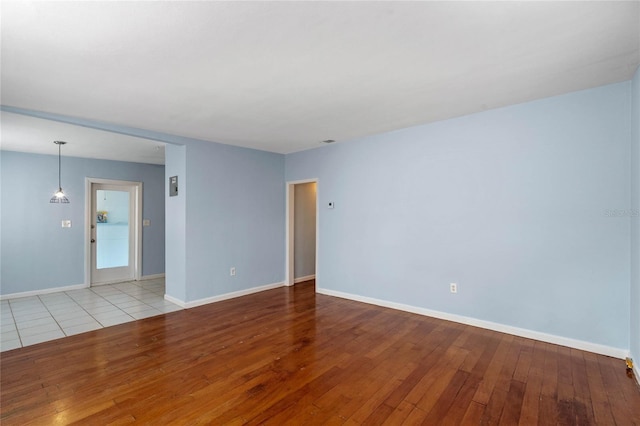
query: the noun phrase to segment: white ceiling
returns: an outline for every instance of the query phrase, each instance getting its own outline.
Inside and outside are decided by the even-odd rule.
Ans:
[[[78,117],[200,139],[284,153],[317,147],[324,138],[340,141],[629,79],[640,63],[640,2],[246,2],[6,2],[2,2],[2,30],[1,100],[3,105]],[[61,139],[52,132],[46,140]]]
[[[52,141],[57,140],[68,142],[61,149],[62,156],[66,156],[103,159],[154,164],[164,164],[164,143],[99,130],[2,111],[0,115],[0,119],[2,124],[0,146],[4,150],[54,155],[58,155],[58,147]]]

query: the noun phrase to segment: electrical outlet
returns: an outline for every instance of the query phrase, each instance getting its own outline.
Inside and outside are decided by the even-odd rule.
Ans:
[[[230,270],[230,276],[235,276],[236,274],[236,269],[235,267],[231,267]]]
[[[457,287],[457,283],[450,283],[450,292],[453,293],[457,293],[458,288]]]
[[[71,226],[71,220],[62,220],[61,225],[62,223],[62,228],[70,228]]]

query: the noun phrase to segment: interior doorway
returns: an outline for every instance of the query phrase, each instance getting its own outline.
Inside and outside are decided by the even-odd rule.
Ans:
[[[317,179],[289,182],[287,184],[287,236],[285,285],[291,286],[298,282],[306,281],[312,279],[317,279],[318,239],[318,184]]]
[[[87,263],[88,282],[92,286],[140,279],[141,253],[141,236],[142,182],[136,182],[97,179],[87,178],[87,233],[88,244],[87,253]]]

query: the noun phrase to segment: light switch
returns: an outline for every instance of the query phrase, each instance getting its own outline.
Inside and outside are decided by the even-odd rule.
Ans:
[[[70,228],[71,226],[71,220],[62,220],[62,227],[65,228]]]
[[[143,226],[146,227],[150,226],[150,220],[148,219],[144,219],[143,222]]]

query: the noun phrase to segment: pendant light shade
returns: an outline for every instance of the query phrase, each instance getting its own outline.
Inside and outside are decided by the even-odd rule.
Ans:
[[[54,144],[58,144],[58,181],[59,187],[50,200],[50,203],[69,203],[69,199],[65,195],[61,187],[61,146],[67,143],[63,141],[54,141]]]

